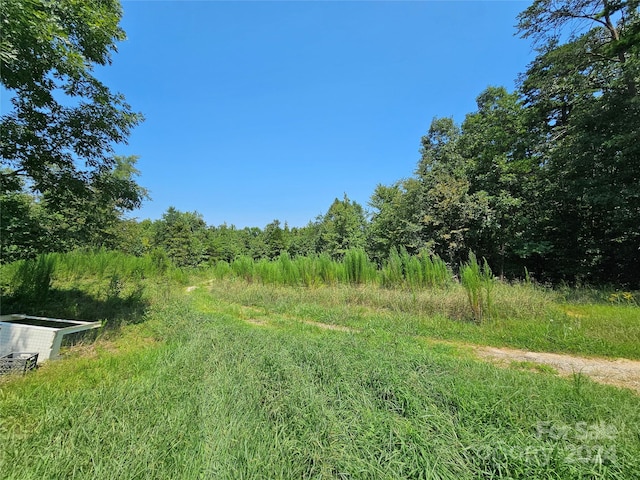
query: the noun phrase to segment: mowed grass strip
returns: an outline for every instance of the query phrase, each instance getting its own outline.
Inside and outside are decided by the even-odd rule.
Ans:
[[[140,344],[139,348],[105,349],[95,358],[77,358],[55,363],[28,377],[0,384],[0,471],[6,479],[65,478],[294,478],[356,478],[360,479],[439,478],[633,478],[640,469],[640,400],[631,393],[594,384],[579,376],[570,382],[550,375],[499,369],[455,354],[450,348],[435,348],[400,332],[369,328],[359,333],[324,330],[286,316],[271,315],[265,327],[245,322],[246,306],[235,305],[199,290],[194,295],[155,306],[145,327],[138,327],[131,334]],[[125,328],[119,341],[136,343]],[[153,341],[139,340],[142,334],[152,335]]]

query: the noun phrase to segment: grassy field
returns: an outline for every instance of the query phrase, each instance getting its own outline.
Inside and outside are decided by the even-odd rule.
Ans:
[[[4,479],[79,478],[122,479],[198,478],[483,479],[497,478],[560,479],[593,478],[640,479],[640,397],[626,390],[595,384],[580,374],[566,380],[549,373],[500,368],[475,359],[455,342],[519,346],[536,350],[640,358],[639,309],[628,305],[562,304],[547,292],[524,286],[496,286],[495,301],[500,314],[481,324],[465,320],[465,292],[457,285],[434,291],[338,285],[310,288],[255,284],[236,279],[212,280],[207,271],[192,276],[173,274],[171,280],[143,279],[122,275],[116,296],[111,275],[90,284],[93,313],[110,306],[129,315],[96,341],[68,349],[65,360],[49,363],[26,377],[0,380],[0,477]],[[82,277],[63,277],[54,282],[54,298],[82,288]],[[138,287],[136,308],[128,312],[126,301]],[[349,327],[341,330],[327,329],[326,325]]]
[[[262,316],[282,315],[373,332],[382,331],[398,335],[417,336],[495,346],[508,346],[536,351],[566,353],[615,358],[640,359],[640,310],[636,305],[574,304],[558,302],[551,292],[523,285],[496,285],[493,293],[496,316],[480,324],[467,320],[469,308],[464,290],[457,284],[444,289],[426,289],[417,291],[379,288],[368,286],[336,286],[310,289],[251,284],[239,281],[216,281],[207,287],[218,301],[248,309],[245,315]],[[243,315],[241,308],[237,315]]]

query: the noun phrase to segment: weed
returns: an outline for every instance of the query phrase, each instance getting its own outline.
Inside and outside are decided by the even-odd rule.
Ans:
[[[358,285],[367,281],[374,273],[374,268],[363,249],[351,249],[346,252],[344,256],[343,262],[345,274],[345,280],[352,285]]]
[[[234,273],[237,276],[244,279],[249,282],[253,281],[254,267],[254,261],[251,257],[245,256],[239,256],[233,261],[231,265],[231,269]]]
[[[478,262],[474,253],[470,251],[468,263],[461,266],[460,273],[461,282],[466,291],[473,318],[479,324],[486,318],[491,316],[493,308],[493,302],[492,293],[495,281],[492,272],[485,259],[482,266]]]
[[[632,292],[625,291],[623,292],[615,292],[610,294],[607,300],[613,304],[617,304],[639,306],[638,300],[637,300]]]
[[[557,375],[557,370],[549,365],[527,361],[512,361],[509,365],[513,368],[523,370],[535,371],[548,374]]]

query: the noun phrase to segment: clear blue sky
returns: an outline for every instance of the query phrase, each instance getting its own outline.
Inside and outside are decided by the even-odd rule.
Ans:
[[[420,139],[434,117],[453,116],[458,122],[475,109],[475,98],[488,85],[503,85],[512,91],[517,76],[534,57],[530,43],[515,36],[516,15],[529,5],[524,1],[312,2],[124,1],[122,26],[128,34],[110,66],[96,72],[109,87],[124,94],[134,109],[144,114],[147,120],[134,130],[128,146],[118,146],[118,154],[139,155],[140,184],[149,189],[152,199],[131,217],[158,219],[170,205],[182,211],[199,211],[209,225],[263,226],[275,219],[300,227],[326,211],[334,199],[346,195],[365,206],[378,183],[389,184],[412,174],[419,158]]]

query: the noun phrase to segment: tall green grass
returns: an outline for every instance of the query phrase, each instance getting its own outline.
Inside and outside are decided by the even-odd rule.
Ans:
[[[390,288],[404,287],[415,288],[430,288],[445,287],[452,283],[452,272],[443,260],[422,250],[419,255],[410,255],[405,248],[401,248],[400,253],[393,247],[389,255],[380,272],[380,283],[384,286]]]
[[[136,257],[112,251],[100,250],[95,252],[77,251],[61,254],[57,253],[41,255],[35,259],[16,262],[0,266],[1,290],[0,310],[3,314],[19,313],[85,320],[101,320],[108,326],[118,326],[124,323],[141,321],[149,301],[145,292],[150,280],[174,284],[186,281],[188,277],[184,271],[158,261],[155,256]]]
[[[306,256],[290,257],[288,253],[283,253],[274,260],[261,259],[255,260],[247,256],[238,257],[231,264],[229,270],[223,262],[219,268],[217,264],[213,266],[215,277],[221,279],[232,275],[251,283],[257,283],[265,285],[312,286],[343,283],[356,285],[371,282],[376,282],[378,273],[374,264],[370,262],[363,250],[351,250],[346,253],[342,261],[334,261],[326,254]]]
[[[360,249],[351,249],[346,252],[342,262],[344,269],[344,280],[351,285],[358,285],[369,282],[370,280],[375,279],[377,272],[375,267],[369,260],[364,250]]]
[[[57,262],[55,256],[50,254],[43,254],[32,260],[20,260],[15,263],[10,283],[13,287],[14,294],[28,301],[46,300],[48,298],[52,283],[54,270]]]
[[[263,478],[286,479],[318,478],[545,479],[634,479],[640,469],[640,400],[631,393],[594,384],[581,377],[571,380],[496,367],[462,355],[451,347],[429,345],[396,329],[370,328],[359,333],[323,330],[283,314],[269,314],[269,326],[258,326],[242,321],[243,304],[227,302],[201,288],[187,298],[172,297],[154,305],[147,324],[128,328],[116,342],[97,346],[93,355],[47,365],[33,375],[0,385],[0,470],[4,479],[79,478],[123,479],[146,478]],[[309,290],[226,281],[239,287],[228,296],[270,296],[262,301],[279,302],[278,295],[325,295],[322,288]],[[356,299],[364,288],[330,287]],[[357,316],[359,304],[348,308]]]
[[[333,261],[329,255],[324,253],[316,257],[313,257],[315,262],[317,263],[317,269],[320,281],[327,285],[332,285],[338,282],[339,274],[339,264]]]
[[[470,307],[473,318],[476,322],[480,323],[487,318],[490,318],[493,312],[493,302],[492,293],[495,283],[492,271],[485,259],[481,266],[473,252],[469,252],[469,261],[460,267],[460,275],[461,283],[467,293],[468,302]]]
[[[480,323],[468,321],[470,313],[466,289],[456,282],[445,289],[431,289],[415,290],[382,288],[374,285],[356,287],[343,284],[321,286],[311,289],[271,285],[248,284],[233,278],[212,282],[206,287],[217,300],[250,309],[247,318],[287,316],[369,332],[385,331],[392,335],[406,335],[482,345],[507,346],[534,351],[566,353],[613,358],[621,357],[640,360],[640,311],[637,307],[610,305],[566,305],[558,302],[553,292],[531,285],[496,282],[492,290],[493,316]]]
[[[326,254],[292,257],[284,253],[274,260],[255,260],[247,256],[242,256],[235,259],[227,269],[227,262],[219,262],[212,267],[215,278],[221,279],[233,276],[243,279],[251,283],[298,286],[311,286],[345,284],[353,285],[370,284],[380,284],[388,287],[435,288],[449,285],[452,281],[452,274],[446,263],[437,257],[422,253],[417,256],[411,256],[404,249],[401,257],[396,250],[382,268],[378,269],[362,249],[353,249],[346,252],[342,260],[335,260]]]
[[[168,264],[158,260],[157,255],[147,255],[140,258],[115,251],[100,250],[98,251],[75,251],[67,253],[59,253],[43,254],[34,259],[17,261],[13,263],[0,266],[0,277],[4,290],[4,294],[15,294],[35,296],[45,295],[54,283],[71,283],[84,280],[105,279],[116,277],[129,280],[142,280],[146,278],[169,277],[176,279],[184,278],[177,269]]]

